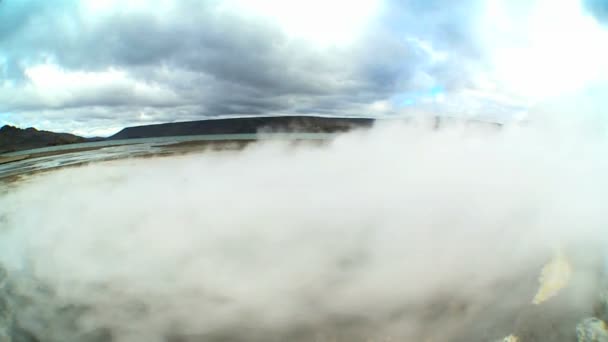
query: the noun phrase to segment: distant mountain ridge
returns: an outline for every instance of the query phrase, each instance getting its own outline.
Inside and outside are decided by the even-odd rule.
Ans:
[[[260,132],[285,133],[301,132],[306,133],[326,133],[343,132],[358,128],[371,127],[376,119],[368,118],[348,118],[301,116],[275,116],[271,117],[249,117],[201,120],[197,121],[168,123],[129,127],[108,138],[108,140],[174,136],[222,134],[254,134]]]
[[[276,116],[274,117],[250,117],[215,119],[208,119],[196,121],[167,123],[129,127],[123,129],[118,133],[107,138],[86,138],[67,133],[56,133],[33,128],[21,129],[13,126],[7,125],[0,128],[0,154],[17,151],[53,146],[94,141],[160,137],[176,136],[224,134],[254,134],[260,132],[288,133],[292,132],[315,133],[325,133],[344,132],[357,128],[370,127],[376,119],[364,118],[339,118],[304,116]]]
[[[177,136],[198,135],[231,134],[280,133],[331,133],[346,132],[354,129],[371,127],[377,120],[372,118],[297,116],[271,116],[269,117],[248,117],[200,120],[196,121],[167,123],[129,127],[123,129],[119,132],[107,138],[86,138],[67,133],[57,133],[30,128],[22,129],[8,125],[0,128],[0,154],[10,152],[53,146],[94,141]],[[435,117],[434,125],[435,129],[448,125],[452,122],[460,122],[460,119]],[[500,128],[503,124],[470,120],[465,120],[465,123],[473,125],[486,125],[492,127]]]
[[[90,140],[79,136],[67,133],[56,133],[48,131],[40,130],[30,127],[31,128],[21,129],[10,125],[6,125],[0,128],[0,153],[4,153],[37,148],[85,142]]]

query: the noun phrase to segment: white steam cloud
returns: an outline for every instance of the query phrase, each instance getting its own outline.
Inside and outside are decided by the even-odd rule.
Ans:
[[[435,131],[428,123],[383,125],[366,132],[351,132],[323,146],[258,143],[238,152],[211,152],[163,158],[112,161],[38,175],[6,188],[0,198],[0,259],[13,283],[10,304],[22,335],[55,341],[490,341],[518,330],[533,342],[538,326],[527,327],[526,311],[540,317],[557,306],[584,316],[592,314],[598,253],[606,238],[608,183],[607,137],[584,129],[531,124],[500,129],[455,125]],[[574,264],[575,273],[569,291],[545,308],[530,308],[540,268],[558,248],[565,250]],[[563,325],[566,336],[575,335],[574,325]]]

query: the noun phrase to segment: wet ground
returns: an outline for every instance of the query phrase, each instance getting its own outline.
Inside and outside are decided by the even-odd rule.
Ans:
[[[7,181],[19,176],[70,166],[76,166],[90,163],[120,159],[171,155],[200,152],[208,150],[230,150],[241,149],[253,142],[260,141],[286,141],[290,143],[322,143],[333,138],[334,134],[296,134],[292,136],[281,134],[259,136],[247,134],[236,135],[199,136],[171,137],[109,141],[80,144],[66,145],[12,153],[0,155],[0,180]]]

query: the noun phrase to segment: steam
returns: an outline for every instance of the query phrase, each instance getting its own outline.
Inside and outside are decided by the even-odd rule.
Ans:
[[[552,305],[585,314],[590,313],[594,298],[598,264],[608,221],[604,208],[608,195],[607,136],[590,133],[582,126],[576,130],[536,123],[499,128],[453,124],[436,131],[427,122],[382,124],[370,130],[346,134],[323,146],[258,143],[240,151],[211,152],[160,158],[122,160],[66,169],[31,177],[9,187],[0,197],[0,258],[13,284],[11,304],[19,330],[52,341],[384,341],[483,341],[503,337],[522,327],[517,318],[532,307],[538,273],[557,249],[563,249],[575,266],[572,284]]]

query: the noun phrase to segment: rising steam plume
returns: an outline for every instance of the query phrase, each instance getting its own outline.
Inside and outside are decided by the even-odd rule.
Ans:
[[[456,124],[435,131],[429,122],[379,125],[370,130],[346,134],[323,146],[259,143],[240,151],[211,152],[161,158],[112,161],[38,175],[4,187],[0,200],[0,259],[6,271],[0,287],[11,313],[13,335],[24,341],[121,341],[494,341],[517,330],[524,341],[556,341],[574,338],[575,321],[592,314],[608,219],[604,210],[608,195],[607,137],[588,131],[583,124],[574,129],[534,122],[497,129]],[[544,305],[532,305],[539,270],[559,248],[573,263],[573,280],[564,292]],[[559,319],[569,324],[553,326],[550,319]]]

